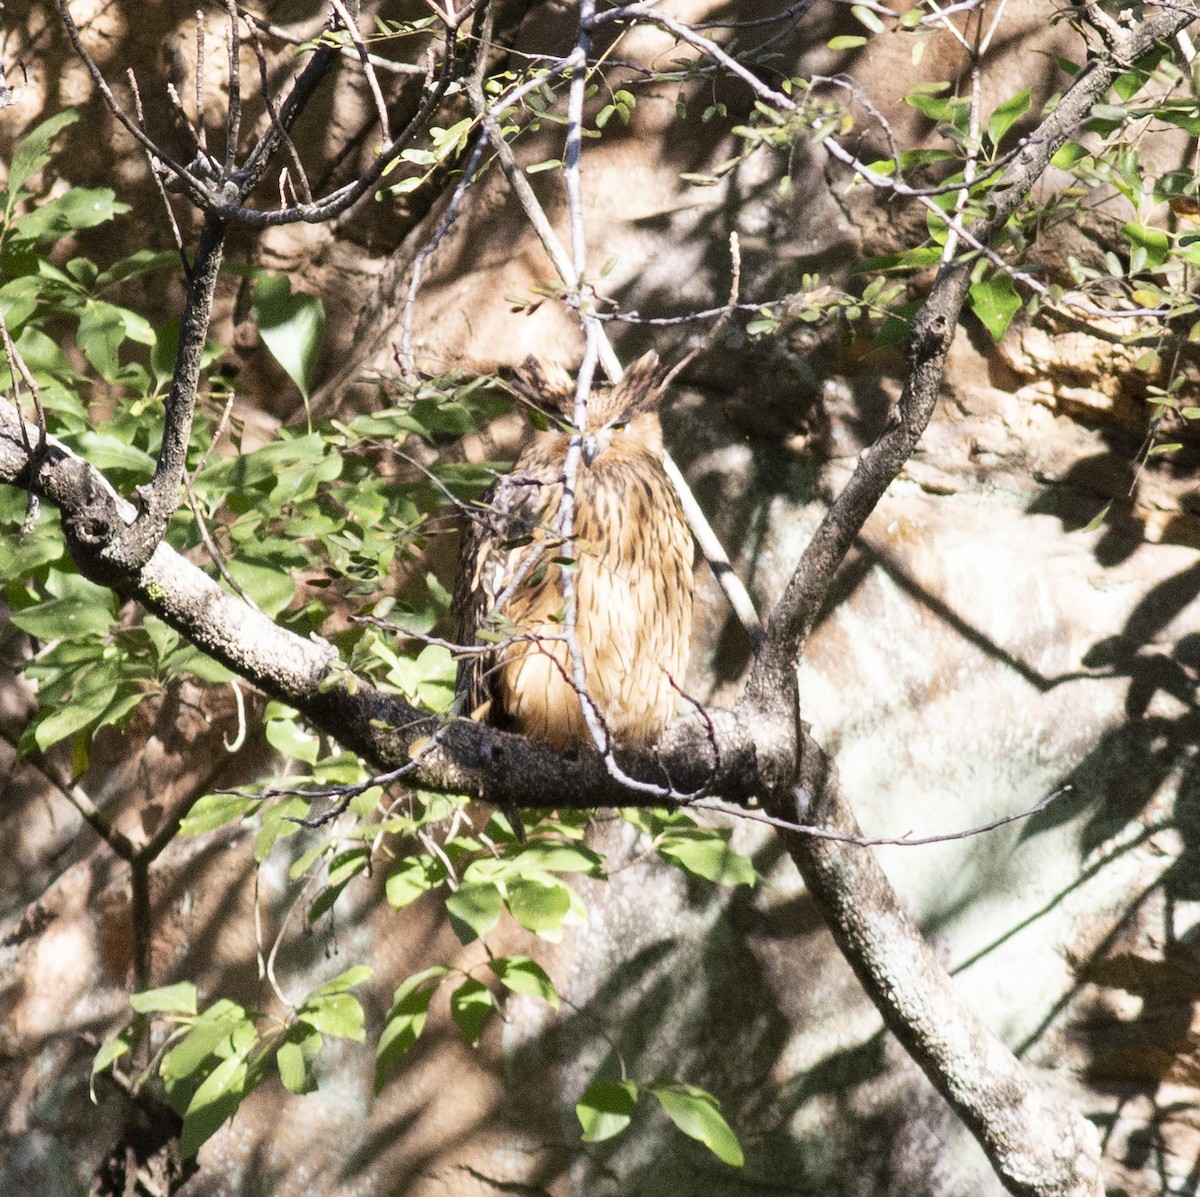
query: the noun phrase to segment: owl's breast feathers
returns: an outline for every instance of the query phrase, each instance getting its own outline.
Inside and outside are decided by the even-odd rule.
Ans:
[[[591,465],[581,461],[576,484],[574,563],[577,641],[582,660],[586,694],[614,742],[625,747],[653,744],[673,714],[686,670],[691,628],[693,546],[679,501],[663,470],[657,415],[644,410],[631,419],[627,432],[613,433]],[[465,542],[455,600],[461,644],[496,643],[495,651],[463,656],[459,671],[459,690],[466,698],[466,712],[563,749],[590,741],[572,671],[564,624],[563,565],[566,549],[553,527],[562,501],[567,435],[543,432],[475,510]]]

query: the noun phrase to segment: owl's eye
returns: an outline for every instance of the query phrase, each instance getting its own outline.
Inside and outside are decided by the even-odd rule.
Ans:
[[[626,427],[626,422],[619,422],[610,425],[610,431],[617,432],[623,431]]]

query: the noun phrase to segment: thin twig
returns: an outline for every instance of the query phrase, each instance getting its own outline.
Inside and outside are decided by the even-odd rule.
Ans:
[[[272,96],[265,52],[254,23],[247,19],[246,24],[259,71],[260,81],[260,93],[270,122],[289,157],[299,183],[302,200],[307,205],[312,205],[313,199],[306,172],[295,144],[281,121]]]
[[[387,110],[374,68],[355,22],[347,10],[343,0],[330,0],[332,8],[338,15],[359,56],[368,85],[374,101],[384,143],[392,141]]]
[[[775,817],[763,811],[734,806],[710,799],[701,799],[686,803],[689,809],[703,809],[735,818],[759,822],[801,835],[864,847],[896,846],[907,847],[918,847],[966,839],[990,832],[1006,825],[1031,818],[1043,812],[1059,799],[1074,792],[1074,786],[1068,783],[1059,787],[1031,807],[961,831],[914,838],[910,833],[899,837],[871,837],[840,832],[826,828]],[[811,797],[799,791],[796,796],[797,805],[804,808],[809,805]]]
[[[237,148],[240,135],[241,107],[240,78],[240,52],[237,10],[235,0],[225,0],[229,22],[226,33],[229,63],[229,97],[226,126],[226,145],[224,168],[227,175],[235,169]]]
[[[181,232],[161,176],[162,172],[157,157],[142,145],[142,150],[146,157],[151,177],[164,207],[177,251],[180,257],[185,276],[190,283],[191,275],[191,264],[188,259]],[[145,116],[139,89],[133,69],[128,68],[127,77],[133,98],[136,118],[139,127],[145,132],[146,127]]]
[[[203,153],[207,150],[206,131],[204,107],[205,28],[204,13],[199,9],[195,11],[196,23],[196,57],[194,82],[195,132],[198,148]]]

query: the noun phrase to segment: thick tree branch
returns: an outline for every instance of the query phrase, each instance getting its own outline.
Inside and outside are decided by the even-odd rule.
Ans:
[[[165,401],[163,438],[152,481],[137,490],[143,506],[135,523],[101,550],[106,556],[117,552],[129,565],[143,564],[160,541],[178,504],[185,467],[203,358],[225,238],[225,221],[210,217],[204,221],[191,272],[171,386]]]
[[[1099,1166],[1099,1139],[1095,1127],[1038,1083],[988,1025],[959,996],[949,976],[899,901],[873,853],[836,841],[817,839],[784,830],[783,837],[843,953],[890,1028],[977,1139],[1010,1192],[1025,1197],[1100,1197],[1103,1189]],[[804,731],[802,779],[788,814],[852,836],[860,833],[827,756]],[[782,814],[788,806],[781,801],[774,813]]]

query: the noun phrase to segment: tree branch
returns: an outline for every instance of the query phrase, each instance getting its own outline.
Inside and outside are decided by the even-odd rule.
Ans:
[[[202,228],[190,276],[171,385],[165,401],[163,436],[153,480],[137,490],[143,507],[133,525],[100,549],[106,556],[118,553],[130,566],[144,563],[161,539],[178,504],[190,440],[196,398],[225,237],[225,221],[208,216]]]
[[[767,704],[791,676],[805,641],[828,594],[835,573],[875,507],[912,452],[933,415],[943,375],[945,360],[965,301],[973,255],[969,254],[941,267],[930,294],[914,318],[908,346],[909,373],[899,403],[882,437],[863,453],[851,479],[826,514],[767,621],[767,636],[748,686],[747,699],[757,704]],[[1020,206],[1057,151],[1082,124],[1126,64],[1147,54],[1157,42],[1170,37],[1197,18],[1193,12],[1167,11],[1122,34],[1109,57],[1091,59],[1056,108],[1026,140],[987,197],[992,211],[967,229],[972,239],[986,246]],[[794,101],[755,82],[757,90],[767,91],[775,104],[794,110]]]
[[[872,854],[848,843],[782,831],[784,841],[844,955],[887,1024],[984,1149],[1007,1189],[1020,1197],[1102,1197],[1097,1128],[1039,1084],[1000,1039],[958,995],[953,982],[900,901]],[[850,836],[861,835],[827,756],[804,730],[800,801],[794,801],[790,815]],[[787,808],[779,802],[776,815]]]

